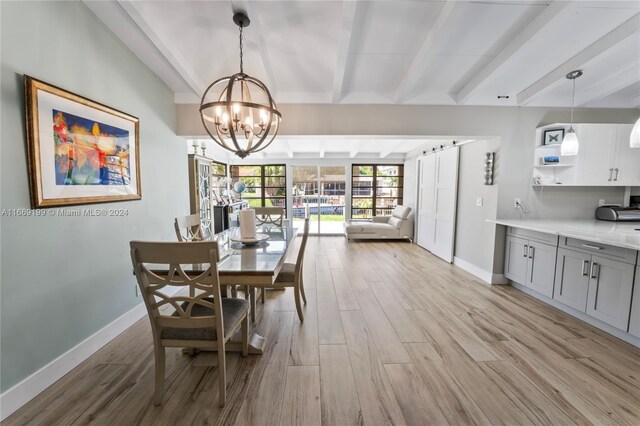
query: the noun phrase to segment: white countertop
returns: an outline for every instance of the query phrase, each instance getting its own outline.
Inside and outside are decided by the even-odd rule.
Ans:
[[[579,239],[587,241],[605,244],[637,250],[640,250],[640,231],[635,230],[640,228],[640,222],[611,222],[595,220],[507,220],[498,219],[486,221],[501,225]]]

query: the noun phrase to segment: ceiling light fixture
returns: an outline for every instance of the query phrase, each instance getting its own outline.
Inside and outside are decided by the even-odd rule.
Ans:
[[[579,144],[577,136],[572,126],[573,124],[573,117],[575,97],[575,80],[584,74],[583,73],[582,70],[576,70],[568,73],[566,76],[567,79],[572,80],[573,87],[572,88],[572,93],[571,116],[570,127],[562,142],[561,147],[561,155],[566,156],[574,156],[578,154],[579,148]]]
[[[640,148],[640,119],[639,117],[632,129],[630,137],[630,147],[633,148]]]
[[[259,80],[244,73],[243,66],[243,28],[248,26],[250,21],[245,13],[239,12],[234,14],[233,21],[239,28],[240,66],[240,72],[214,81],[205,91],[202,97],[200,108],[201,119],[205,129],[213,141],[225,149],[233,152],[241,158],[262,150],[269,146],[277,134],[282,116],[265,84]]]

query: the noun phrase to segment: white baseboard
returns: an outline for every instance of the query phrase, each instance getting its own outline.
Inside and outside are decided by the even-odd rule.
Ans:
[[[494,274],[458,257],[454,257],[453,264],[468,272],[484,281],[485,283],[492,284],[507,284],[508,280],[501,274]]]
[[[140,319],[146,315],[146,307],[141,303],[61,355],[0,395],[0,422],[6,418],[88,358]]]

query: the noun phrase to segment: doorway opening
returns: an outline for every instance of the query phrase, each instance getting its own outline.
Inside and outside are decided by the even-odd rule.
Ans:
[[[310,217],[310,234],[334,235],[343,233],[343,225],[345,221],[346,203],[346,193],[347,171],[345,166],[317,166],[292,166],[292,195],[293,221],[301,221],[306,217]]]

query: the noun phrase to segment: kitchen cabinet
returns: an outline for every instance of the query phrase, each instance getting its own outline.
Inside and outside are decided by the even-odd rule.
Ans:
[[[613,168],[612,178],[612,182],[617,185],[634,186],[640,185],[640,149],[630,147],[630,137],[633,125],[617,125],[617,131],[615,147],[615,152],[612,163],[610,163],[610,168]]]
[[[591,255],[571,250],[560,248],[557,253],[555,283],[556,283],[553,295],[554,299],[581,312],[586,312],[587,298],[589,283],[589,270]]]
[[[629,139],[633,125],[623,124],[614,124],[582,123],[575,124],[574,128],[579,140],[579,153],[575,156],[560,156],[560,148],[560,144],[554,145],[541,145],[537,143],[534,159],[534,182],[542,184],[554,185],[559,183],[570,186],[640,186],[640,150],[630,148]],[[553,128],[564,128],[568,132],[568,126],[564,124],[555,124],[539,128],[536,133],[536,137],[541,139],[544,131]],[[551,165],[542,165],[543,156],[559,156],[561,162]]]
[[[619,329],[627,332],[631,302],[634,274],[634,264],[587,252],[568,249],[561,246],[558,250],[556,270],[556,284],[553,298],[558,301],[590,316]],[[608,247],[585,244],[595,250],[603,250]],[[569,243],[580,241],[567,239]]]
[[[591,316],[622,330],[627,331],[628,326],[634,275],[634,265],[593,255],[589,269],[589,283],[586,313]]]
[[[511,280],[546,296],[552,297],[554,284],[556,257],[556,246],[535,241],[512,236],[506,238],[505,263],[505,277]]]
[[[631,306],[631,311],[628,332],[632,335],[636,337],[640,338],[640,265],[636,266],[635,277],[635,282],[633,292],[633,296]]]

